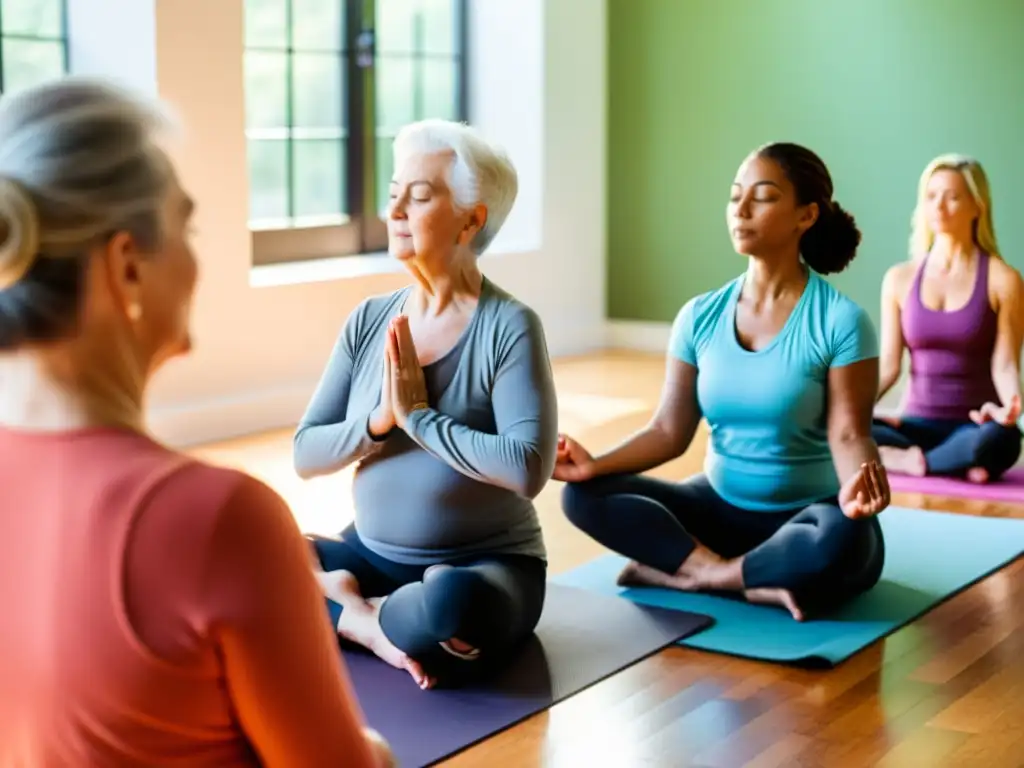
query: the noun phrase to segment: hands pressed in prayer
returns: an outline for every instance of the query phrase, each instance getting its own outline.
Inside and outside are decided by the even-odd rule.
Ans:
[[[418,360],[407,317],[402,314],[392,319],[389,325],[386,348],[391,370],[390,389],[392,408],[396,425],[404,428],[405,422],[409,414],[416,410],[428,407],[429,403],[424,374]]]
[[[886,472],[880,463],[872,461],[861,465],[860,469],[843,484],[838,496],[839,505],[845,515],[852,519],[868,517],[878,514],[890,504],[890,492]]]
[[[396,425],[393,403],[392,390],[393,368],[389,352],[390,342],[390,331],[389,329],[383,363],[383,375],[380,402],[371,415],[369,426],[371,432],[375,437],[381,438],[388,434]]]

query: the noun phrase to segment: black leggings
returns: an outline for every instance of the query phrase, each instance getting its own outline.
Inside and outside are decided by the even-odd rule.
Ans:
[[[313,543],[323,571],[347,570],[355,576],[364,598],[385,597],[379,614],[380,626],[391,643],[421,664],[425,673],[437,679],[440,685],[455,685],[498,670],[533,632],[539,620],[545,598],[547,567],[542,559],[518,555],[499,555],[450,561],[438,567],[393,562],[369,550],[351,526],[343,532],[341,541],[315,539]],[[465,655],[441,644],[455,638],[475,649]],[[342,610],[335,601],[327,600],[332,626],[337,626]]]
[[[845,517],[834,498],[786,512],[762,512],[743,510],[721,499],[702,473],[678,484],[640,475],[607,476],[583,483],[566,485],[563,492],[563,509],[570,522],[608,548],[635,561],[673,575],[695,548],[695,540],[726,559],[742,557],[743,588],[783,588],[791,591],[804,613],[828,611],[878,583],[884,562],[884,541],[877,517],[856,520]]]
[[[904,418],[898,428],[877,419],[873,421],[872,436],[877,445],[906,449],[918,446],[925,454],[927,474],[954,477],[964,477],[969,469],[979,467],[987,470],[990,480],[995,480],[1016,463],[1021,453],[1021,431],[1015,426],[1009,427],[993,422],[987,422],[980,425],[968,421]]]

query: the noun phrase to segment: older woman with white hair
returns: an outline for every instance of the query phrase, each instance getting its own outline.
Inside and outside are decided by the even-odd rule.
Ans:
[[[341,637],[370,650],[394,666],[408,670],[421,688],[455,684],[502,667],[535,629],[545,597],[546,550],[533,499],[550,479],[555,460],[557,436],[556,398],[543,328],[536,313],[483,276],[476,261],[502,227],[517,194],[517,174],[507,157],[468,126],[435,119],[406,126],[396,138],[388,215],[389,251],[414,277],[412,286],[364,300],[348,318],[294,439],[294,465],[303,478],[329,474],[357,462],[354,484],[355,519],[338,540],[318,538],[313,543],[332,618]]]
[[[308,545],[283,500],[265,484],[236,470],[211,466],[158,444],[145,430],[142,405],[152,376],[169,360],[188,351],[190,311],[198,274],[191,238],[195,206],[160,143],[164,120],[157,109],[102,83],[68,77],[2,98],[0,109],[0,480],[3,498],[0,514],[0,766],[186,765],[200,767],[342,765],[369,768],[393,763],[385,744],[365,727],[324,612],[321,591],[309,568]]]

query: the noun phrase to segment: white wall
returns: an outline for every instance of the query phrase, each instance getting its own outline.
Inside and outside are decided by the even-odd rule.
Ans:
[[[143,88],[155,70],[157,93],[172,104],[187,130],[173,150],[184,183],[198,202],[196,245],[201,263],[201,281],[194,314],[195,351],[160,374],[150,397],[151,426],[160,437],[179,446],[293,424],[301,414],[344,319],[363,297],[405,285],[408,277],[374,256],[341,264],[253,271],[247,226],[248,186],[244,137],[243,48],[243,3],[202,0],[101,0],[126,4],[118,25],[92,23],[99,0],[71,0],[72,68],[106,74]],[[552,355],[573,354],[600,347],[604,343],[606,11],[602,0],[472,0],[471,120],[508,147],[522,174],[522,192],[505,234],[480,264],[491,278],[533,306],[544,320]],[[155,37],[155,58],[147,41]]]

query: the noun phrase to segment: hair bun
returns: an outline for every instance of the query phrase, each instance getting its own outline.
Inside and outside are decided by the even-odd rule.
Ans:
[[[23,186],[12,179],[0,177],[0,291],[7,290],[19,282],[34,264],[39,251],[40,234],[38,217],[35,204]]]
[[[862,236],[856,224],[854,217],[837,203],[833,201],[831,215],[832,220],[828,228],[833,238],[833,246],[843,253],[855,251],[861,242]]]
[[[820,275],[835,274],[843,271],[852,261],[856,254],[861,240],[861,233],[858,228],[854,217],[833,200],[828,208],[822,210],[817,221],[802,237],[800,247],[805,262]]]

